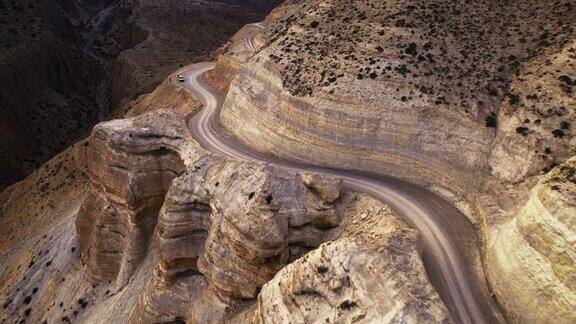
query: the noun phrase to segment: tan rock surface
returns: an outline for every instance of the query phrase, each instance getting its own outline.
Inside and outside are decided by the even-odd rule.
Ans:
[[[274,323],[367,322],[384,322],[388,323],[411,322],[448,322],[448,313],[425,276],[425,272],[417,249],[418,245],[416,232],[406,227],[389,208],[371,198],[361,196],[351,203],[345,223],[334,233],[338,238],[322,245],[281,270],[272,280],[263,287],[256,304],[251,307],[238,316],[237,320],[258,323]]]
[[[513,214],[514,218],[496,229],[492,242],[488,247],[487,262],[489,274],[500,302],[515,322],[543,322],[552,319],[559,323],[573,323],[576,319],[576,248],[574,241],[576,234],[576,158],[572,158],[554,169],[540,180],[533,188],[527,201]]]
[[[486,269],[496,297],[512,322],[574,321],[574,200],[573,159],[553,169],[574,154],[574,7],[568,0],[503,2],[481,1],[458,4],[450,1],[327,1],[290,1],[272,13],[265,23],[271,27],[254,36],[255,52],[238,43],[247,28],[221,52],[218,68],[206,78],[221,91],[230,88],[223,112],[223,123],[236,135],[254,147],[291,159],[390,174],[427,186],[461,207],[479,228],[484,245]],[[349,320],[364,316],[365,321],[447,321],[448,313],[429,283],[418,254],[416,234],[399,221],[386,206],[341,189],[338,179],[298,173],[264,164],[234,161],[208,153],[191,139],[182,116],[199,108],[195,99],[168,79],[152,93],[126,106],[135,118],[101,124],[79,154],[81,164],[87,163],[90,186],[77,222],[78,243],[72,223],[76,211],[66,198],[81,195],[87,189],[56,183],[48,198],[46,219],[39,205],[31,216],[15,209],[40,202],[26,191],[41,192],[43,181],[28,181],[0,195],[2,217],[0,242],[2,262],[0,292],[8,298],[1,318],[37,320],[120,321],[146,322],[187,320],[191,322],[250,320],[255,322]],[[55,246],[62,250],[82,246],[82,266],[78,252],[56,253]],[[369,261],[386,271],[370,273],[363,264]],[[176,114],[145,111],[172,108]],[[94,287],[83,281],[82,274],[100,285]],[[23,238],[27,243],[16,249],[8,249]],[[51,165],[49,177],[62,175]],[[133,83],[148,82],[145,75]],[[36,222],[45,229],[25,225]],[[335,274],[325,281],[324,273]]]
[[[480,185],[474,173],[486,175],[493,133],[483,120],[496,110],[519,63],[542,52],[545,48],[519,39],[539,36],[542,29],[548,28],[554,36],[548,39],[550,47],[557,46],[574,36],[568,27],[575,16],[574,9],[559,14],[564,2],[495,3],[490,1],[463,4],[456,12],[451,1],[431,1],[424,3],[413,1],[362,1],[354,3],[336,1],[301,1],[267,28],[268,43],[242,67],[232,85],[222,112],[222,123],[234,134],[249,144],[284,157],[300,159],[338,167],[357,168],[390,173],[412,181],[428,185],[438,182],[454,191]],[[508,36],[495,30],[512,30],[519,23],[523,27],[522,36],[510,31]],[[549,25],[550,17],[560,18],[558,25]],[[480,48],[491,48],[490,52],[483,52]],[[459,24],[466,24],[469,28],[461,29]]]
[[[82,160],[89,161],[87,171],[90,183],[88,196],[82,205],[76,221],[76,225],[83,261],[88,267],[87,274],[91,281],[98,283],[115,280],[119,286],[125,285],[133,274],[145,255],[149,240],[156,223],[156,215],[164,200],[164,196],[171,182],[183,169],[182,161],[170,148],[178,147],[179,141],[185,141],[179,134],[188,133],[182,119],[175,116],[167,116],[160,122],[167,126],[163,128],[153,127],[161,121],[149,115],[137,120],[118,120],[95,126]]]
[[[478,227],[484,250],[493,255],[485,259],[485,266],[492,269],[489,278],[495,286],[522,288],[528,265],[533,272],[552,278],[550,267],[555,264],[567,269],[576,269],[576,262],[569,258],[550,261],[537,257],[525,258],[522,240],[513,244],[505,241],[502,228],[509,232],[519,205],[523,206],[537,177],[575,155],[574,130],[575,39],[576,7],[567,1],[469,2],[456,5],[450,1],[361,1],[353,3],[335,1],[288,1],[260,35],[267,40],[254,56],[243,63],[232,80],[220,120],[228,130],[251,147],[288,159],[335,167],[359,169],[396,176],[427,187],[453,203]],[[570,319],[576,311],[567,304],[556,306],[556,296],[564,301],[572,292],[548,292],[547,279],[541,284],[528,284],[528,291],[500,288],[494,290],[511,320],[541,320],[558,312]],[[557,230],[529,227],[523,230],[531,235],[549,235]],[[499,278],[495,269],[506,269],[507,276]],[[539,308],[522,300],[542,301]],[[235,57],[224,52],[221,63]],[[563,204],[558,210],[571,210]]]
[[[88,157],[89,194],[82,207],[77,220],[78,238],[88,279],[106,285],[111,279],[118,293],[130,291],[130,322],[153,322],[180,319],[222,321],[231,319],[260,295],[260,289],[284,267],[324,242],[340,237],[351,244],[359,244],[358,249],[371,247],[352,262],[395,260],[386,266],[394,278],[389,278],[390,290],[379,294],[375,291],[366,291],[365,304],[380,305],[377,312],[370,313],[373,318],[384,318],[389,311],[401,318],[424,318],[434,321],[446,320],[447,311],[428,281],[417,251],[416,234],[401,223],[388,207],[368,198],[357,199],[348,192],[341,192],[341,181],[335,178],[297,172],[263,163],[239,162],[212,155],[199,147],[190,139],[181,116],[163,111],[154,111],[138,117],[104,123],[95,128],[88,145],[78,155]],[[401,301],[394,305],[387,302],[392,296]],[[382,278],[366,276],[365,283]],[[159,208],[158,202],[162,203],[157,222],[155,216]],[[347,249],[347,256],[354,255],[354,249]],[[154,236],[154,249],[148,249]],[[155,223],[156,227],[152,236],[151,225]],[[91,312],[86,317],[98,316]],[[110,255],[110,250],[119,252]]]

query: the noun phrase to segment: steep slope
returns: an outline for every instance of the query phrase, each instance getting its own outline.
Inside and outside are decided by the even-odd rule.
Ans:
[[[3,0],[0,4],[0,80],[3,84],[0,95],[0,189],[23,178],[50,158],[87,134],[94,124],[105,119],[120,104],[124,105],[134,97],[151,91],[174,70],[188,63],[200,60],[222,44],[245,23],[261,19],[278,1],[160,1],[83,1],[14,1]]]
[[[574,322],[574,276],[576,265],[574,238],[574,152],[575,8],[570,1],[355,1],[289,1],[270,14],[264,24],[246,26],[219,52],[217,68],[205,77],[217,88],[228,92],[220,119],[229,132],[257,151],[307,163],[394,175],[426,187],[454,203],[477,228],[485,269],[473,269],[486,274],[507,319],[513,322]],[[159,322],[248,321],[252,322],[370,320],[447,322],[452,319],[427,278],[420,255],[417,236],[391,208],[373,199],[341,188],[338,179],[290,170],[264,163],[238,161],[205,151],[188,133],[186,119],[199,110],[199,100],[177,84],[173,74],[151,93],[121,106],[127,114],[139,117],[104,123],[95,128],[89,141],[75,148],[87,176],[55,184],[56,191],[39,201],[40,182],[71,175],[67,154],[57,168],[53,163],[0,195],[5,232],[1,239],[0,291],[6,296],[1,319]],[[448,212],[436,196],[427,196],[442,214]],[[378,273],[367,271],[366,263],[378,264]],[[472,249],[464,238],[456,243]],[[458,225],[467,219],[448,220]]]
[[[501,102],[506,101],[513,76],[524,62],[542,62],[564,48],[569,52],[575,33],[576,10],[568,1],[462,2],[437,1],[359,1],[352,5],[345,1],[292,1],[285,6],[286,14],[267,28],[256,56],[244,64],[233,82],[222,115],[222,123],[244,141],[283,156],[311,161],[330,161],[331,165],[391,172],[417,183],[429,184],[438,182],[456,192],[482,186],[479,175],[487,175],[496,118]],[[572,137],[571,131],[554,141],[566,146]],[[561,121],[570,122],[575,115],[569,106]],[[316,148],[311,156],[310,145]]]
[[[552,315],[557,323],[569,323],[574,321],[576,305],[576,291],[574,281],[575,276],[576,252],[573,242],[576,231],[576,222],[574,218],[576,214],[576,158],[572,158],[542,177],[531,190],[528,199],[513,212],[514,218],[497,228],[488,251],[488,268],[491,273],[495,290],[506,309],[510,310],[510,314],[515,322],[540,322],[548,320]],[[539,308],[546,311],[532,311]]]
[[[446,309],[438,305],[438,298],[429,285],[422,285],[426,280],[419,256],[411,249],[413,240],[417,239],[416,233],[405,228],[393,218],[388,216],[394,213],[388,209],[375,209],[366,208],[374,203],[371,198],[361,196],[354,206],[357,210],[341,230],[336,240],[322,245],[317,249],[281,270],[271,281],[266,284],[258,297],[258,303],[247,309],[239,317],[254,323],[267,323],[290,322],[304,323],[320,321],[331,322],[381,321],[394,322],[446,322]],[[404,286],[401,290],[390,288]],[[401,267],[405,271],[397,271]]]

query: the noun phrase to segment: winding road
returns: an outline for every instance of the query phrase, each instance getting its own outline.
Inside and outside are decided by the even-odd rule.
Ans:
[[[341,177],[346,188],[361,192],[365,192],[387,203],[403,215],[405,219],[420,231],[422,240],[422,255],[428,276],[449,310],[454,321],[460,323],[495,323],[503,321],[496,305],[491,299],[482,268],[476,233],[468,219],[449,203],[430,191],[394,178],[357,171],[331,168],[289,161],[257,150],[247,146],[231,135],[220,125],[219,118],[224,96],[206,83],[202,75],[215,67],[215,63],[199,63],[187,67],[180,72],[186,79],[182,85],[192,91],[202,102],[204,108],[189,119],[189,127],[196,140],[205,148],[243,160],[263,161],[302,171],[327,174]],[[246,47],[253,51],[252,37],[255,33],[247,33],[244,40]]]

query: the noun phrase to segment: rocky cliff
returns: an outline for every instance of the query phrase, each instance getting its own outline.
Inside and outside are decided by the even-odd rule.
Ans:
[[[322,313],[310,313],[307,317],[342,319],[386,317],[441,322],[448,320],[448,312],[426,277],[419,254],[417,233],[402,222],[391,208],[371,198],[342,189],[340,179],[295,171],[263,163],[234,161],[205,151],[190,137],[183,116],[163,110],[156,110],[138,117],[99,124],[85,144],[76,146],[76,158],[88,176],[88,187],[74,192],[87,192],[80,207],[59,215],[46,227],[29,235],[39,238],[17,249],[3,244],[2,263],[7,265],[2,272],[3,320],[58,321],[106,321],[159,322],[187,320],[191,322],[257,320],[256,313],[270,313],[269,319],[285,317],[259,301],[285,300],[284,294],[294,294],[300,298],[317,298],[325,294],[326,301],[312,303],[326,310]],[[290,287],[295,282],[305,283],[309,271],[293,270],[302,266],[311,269],[320,283],[323,275],[334,280],[316,294],[303,286],[300,291],[273,292],[279,281]],[[370,275],[363,266],[367,261],[386,272]],[[8,195],[12,201],[25,199]]]
[[[333,236],[337,239],[322,245],[317,249],[282,269],[274,278],[263,287],[256,304],[247,309],[238,316],[238,320],[256,323],[294,322],[298,323],[321,322],[380,322],[448,322],[447,311],[439,302],[438,297],[427,282],[420,257],[414,247],[418,245],[416,232],[407,228],[393,216],[394,212],[386,207],[379,207],[377,202],[365,196],[356,197],[350,214]],[[393,288],[400,286],[405,287],[400,290]]]
[[[227,95],[220,118],[227,131],[254,149],[292,160],[396,176],[432,190],[455,205],[473,223],[482,242],[483,269],[496,299],[509,322],[575,322],[574,251],[575,180],[574,137],[576,7],[569,0],[539,1],[381,1],[288,1],[271,13],[263,24],[246,26],[216,53],[218,64],[205,79]],[[269,164],[239,161],[206,151],[189,135],[186,118],[198,111],[199,101],[175,81],[176,71],[149,94],[121,104],[119,115],[137,116],[97,125],[88,141],[79,143],[24,180],[0,194],[0,290],[3,296],[2,320],[129,322],[324,322],[328,321],[447,322],[453,320],[428,279],[420,256],[418,235],[388,205],[342,187],[338,178],[302,173]],[[119,69],[119,85],[129,93],[156,77],[139,77],[134,68]],[[142,42],[143,53],[155,52],[161,33]],[[142,12],[161,10],[155,4],[142,4]],[[138,48],[128,54],[136,62]]]
[[[576,158],[572,158],[542,177],[530,191],[528,198],[512,214],[513,218],[495,229],[488,248],[487,265],[495,290],[502,304],[515,322],[537,322],[546,321],[552,316],[557,323],[570,323],[576,321],[576,289],[575,285],[576,273],[576,248],[573,243],[576,232]]]
[[[286,3],[284,15],[272,23],[262,34],[264,38],[252,59],[242,65],[233,81],[222,114],[222,122],[232,132],[246,142],[283,156],[305,160],[329,161],[334,166],[385,171],[421,184],[440,183],[454,191],[482,186],[477,175],[488,175],[491,164],[497,174],[498,164],[509,165],[495,151],[489,164],[495,127],[502,134],[508,133],[506,117],[499,123],[497,113],[505,114],[499,106],[520,95],[510,91],[515,73],[541,65],[556,54],[563,53],[556,64],[570,66],[576,9],[567,1],[546,2],[530,1],[507,3],[488,1],[476,3],[465,2],[456,7],[452,1],[394,1],[386,2],[364,1],[351,4],[344,1],[294,1]],[[571,79],[567,74],[566,84],[558,78],[564,71],[546,76],[551,86],[566,87],[565,97],[570,97]],[[565,151],[572,137],[570,130],[564,129],[564,136],[545,134]],[[556,102],[567,111],[554,123],[570,122],[574,114],[567,102]],[[522,141],[522,132],[513,132],[511,141]],[[538,100],[552,107],[558,106],[542,97]],[[224,55],[221,61],[226,62],[235,55]],[[309,146],[316,148],[311,156]]]

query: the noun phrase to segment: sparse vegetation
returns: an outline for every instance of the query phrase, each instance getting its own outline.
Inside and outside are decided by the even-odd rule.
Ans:
[[[485,126],[489,128],[496,128],[497,126],[497,122],[496,115],[495,113],[491,113],[491,114],[485,117]]]
[[[520,134],[524,136],[527,136],[529,132],[529,129],[527,127],[521,126],[516,128],[516,133]]]

